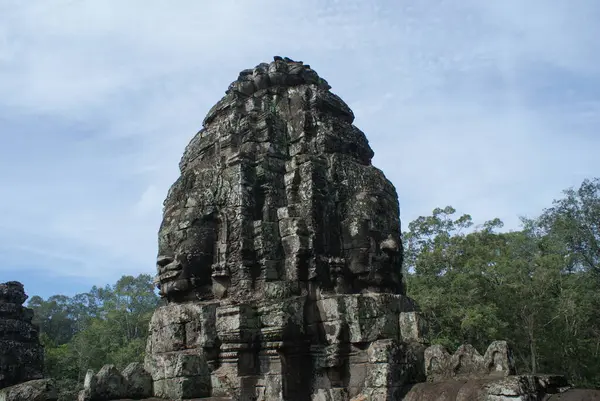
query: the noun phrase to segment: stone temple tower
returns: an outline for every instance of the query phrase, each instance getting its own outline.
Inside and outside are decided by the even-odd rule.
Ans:
[[[210,110],[201,130],[189,143],[180,162],[181,174],[167,195],[159,238],[156,282],[167,304],[157,309],[151,320],[144,367],[132,363],[121,373],[112,364],[88,373],[79,400],[100,401],[150,397],[169,400],[200,399],[215,401],[324,401],[529,400],[552,400],[545,395],[563,392],[569,387],[563,377],[551,375],[516,375],[514,360],[506,341],[493,341],[483,356],[470,345],[463,345],[452,354],[438,344],[425,348],[424,325],[414,302],[404,294],[398,198],[394,187],[371,162],[373,153],[364,134],[353,123],[353,112],[307,64],[276,56],[273,62],[242,71],[221,100]]]
[[[152,376],[155,396],[171,399],[217,396],[249,400],[347,400],[363,394],[383,400],[396,399],[404,384],[423,380],[423,346],[420,341],[420,324],[414,303],[404,295],[401,267],[402,253],[398,198],[394,186],[371,162],[373,153],[363,132],[353,125],[354,113],[307,64],[276,56],[273,62],[242,71],[221,100],[209,111],[202,128],[188,145],[180,162],[181,175],[171,188],[164,203],[164,218],[160,228],[156,283],[168,304],[154,312],[145,365]]]

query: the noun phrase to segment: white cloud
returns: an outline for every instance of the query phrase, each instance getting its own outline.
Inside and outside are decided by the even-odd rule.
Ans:
[[[5,266],[31,260],[33,268],[52,270],[55,274],[86,276],[102,284],[124,273],[153,272],[162,200],[176,176],[183,148],[199,128],[208,109],[218,100],[238,72],[277,55],[300,59],[312,65],[354,109],[359,127],[365,131],[376,153],[375,162],[398,187],[404,224],[438,206],[449,204],[481,221],[498,216],[515,228],[518,214],[536,214],[564,189],[600,172],[593,150],[598,148],[598,94],[588,87],[599,87],[597,8],[594,0],[550,3],[539,0],[490,2],[476,0],[405,2],[307,0],[299,2],[223,0],[219,1],[147,1],[32,1],[0,4],[0,92],[11,94],[0,98],[0,152],[0,212],[2,216],[0,239]]]

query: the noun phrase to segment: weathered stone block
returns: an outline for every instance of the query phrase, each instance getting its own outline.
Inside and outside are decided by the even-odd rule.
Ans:
[[[254,307],[246,304],[232,306],[221,306],[216,309],[216,331],[218,336],[222,341],[233,342],[239,341],[244,342],[251,340],[255,335],[258,328],[258,321]]]
[[[445,348],[445,347],[436,344],[426,349],[424,354],[425,364],[425,371],[429,381],[437,381],[445,378],[448,373],[451,356]]]
[[[413,341],[422,343],[426,343],[427,325],[423,317],[419,312],[412,311],[410,312],[401,312],[399,318],[400,331],[401,339],[404,341]]]
[[[263,303],[257,308],[256,312],[261,335],[270,341],[283,340],[285,335],[286,339],[300,338],[304,333],[304,326],[303,322],[304,314],[304,306],[306,301],[304,297],[293,297],[277,302],[273,302]]]
[[[483,358],[483,368],[487,374],[495,376],[507,376],[516,374],[515,362],[511,350],[506,341],[495,341],[489,345]]]
[[[0,401],[55,401],[58,399],[56,387],[53,380],[49,379],[39,379],[25,382],[4,388],[0,389]]]
[[[210,375],[204,354],[175,352],[166,353],[153,354],[146,357],[145,368],[150,374],[154,381],[164,379],[187,376],[195,376]]]
[[[217,337],[216,332],[215,323],[216,303],[188,304],[172,304],[158,308],[153,315],[150,325],[149,342],[151,343],[150,348],[154,353],[167,352],[200,347],[212,347]]]
[[[427,348],[424,353],[426,375],[429,381],[438,381],[452,379],[487,378],[496,378],[503,377],[515,374],[515,368],[511,350],[505,341],[495,341],[488,348],[484,356],[480,355],[475,348],[468,344],[460,346],[454,354],[450,355],[445,348],[439,345],[432,346]]]
[[[153,394],[152,376],[144,368],[142,364],[136,362],[128,365],[122,372],[125,382],[125,396],[128,398],[137,399],[150,398]]]
[[[126,394],[126,384],[123,376],[114,365],[104,365],[96,375],[95,386],[95,391],[92,395],[93,399],[102,400],[117,400],[124,397]]]
[[[186,377],[180,377],[161,379],[154,382],[154,396],[157,397],[170,400],[178,400],[205,397],[210,397],[210,376],[188,376]]]
[[[27,298],[22,284],[15,281],[0,284],[0,388],[7,387],[29,381],[42,379],[43,358],[44,354],[43,349],[38,340],[38,328],[32,324],[33,311],[21,305]]]
[[[26,301],[28,297],[25,293],[23,284],[19,282],[15,281],[8,281],[10,282],[0,283],[0,303],[10,303],[14,304],[21,305]]]

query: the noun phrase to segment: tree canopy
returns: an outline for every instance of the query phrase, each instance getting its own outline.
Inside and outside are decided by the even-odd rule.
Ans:
[[[160,298],[155,294],[152,276],[145,274],[137,276],[123,276],[113,285],[102,288],[94,287],[88,292],[70,297],[62,295],[54,295],[45,300],[37,296],[32,297],[27,305],[34,310],[34,321],[40,328],[40,339],[45,348],[45,365],[46,375],[60,380],[61,399],[75,399],[77,390],[88,369],[98,370],[105,364],[114,364],[121,369],[131,362],[143,361],[149,322],[153,311],[160,304]]]
[[[449,207],[435,209],[431,216],[422,216],[409,224],[408,231],[404,233],[405,263],[408,295],[417,301],[430,322],[430,341],[453,349],[462,343],[469,343],[483,351],[492,340],[507,339],[512,345],[520,372],[563,373],[579,385],[600,386],[600,179],[584,180],[579,190],[567,189],[563,198],[556,200],[535,219],[522,219],[522,230],[501,233],[502,221],[495,219],[475,228],[469,215],[455,216],[455,208]]]

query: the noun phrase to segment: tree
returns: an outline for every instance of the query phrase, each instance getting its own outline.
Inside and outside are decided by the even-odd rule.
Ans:
[[[600,178],[585,179],[578,190],[571,188],[564,191],[565,197],[554,201],[552,207],[544,210],[538,221],[539,229],[547,235],[551,236],[564,245],[569,262],[567,268],[572,269],[581,269],[592,272],[600,284]]]
[[[34,309],[34,320],[40,327],[40,341],[45,346],[46,374],[58,380],[61,391],[61,399],[73,399],[88,369],[98,369],[105,364],[114,364],[122,368],[129,363],[143,360],[148,327],[152,313],[159,304],[159,297],[155,294],[152,276],[143,274],[136,277],[124,276],[113,285],[102,288],[94,287],[88,293],[78,294],[71,298],[61,295],[56,295],[45,300],[37,296],[31,297],[28,306]]]
[[[540,371],[564,373],[583,384],[598,372],[598,325],[593,318],[597,310],[598,291],[594,291],[586,271],[570,273],[567,267],[569,262],[564,253],[566,246],[555,236],[546,234],[541,228],[538,220],[523,220],[523,230],[498,233],[503,224],[497,218],[473,229],[469,214],[453,219],[455,211],[452,207],[434,210],[432,216],[420,217],[409,225],[409,231],[404,234],[408,293],[418,302],[430,323],[430,341],[455,348],[462,343],[470,343],[482,351],[495,339],[508,339],[516,355],[518,369],[522,372],[536,372]]]
[[[55,295],[48,298],[48,300],[44,300],[38,296],[34,296],[28,301],[28,306],[34,310],[34,323],[40,327],[40,331],[48,336],[56,345],[67,344],[76,332],[76,325],[75,318],[73,314],[73,304],[72,299],[63,295]]]
[[[491,256],[495,251],[494,242],[490,236],[494,229],[502,223],[498,221],[487,222],[482,233],[465,234],[473,226],[470,215],[464,215],[456,219],[451,219],[456,210],[449,206],[443,209],[438,208],[434,210],[432,216],[420,217],[409,224],[409,232],[404,233],[405,267],[408,272],[407,279],[407,288],[410,295],[416,299],[428,317],[431,327],[431,341],[454,348],[463,342],[468,342],[479,348],[484,346],[501,331],[505,324],[497,318],[498,314],[489,278],[483,274],[488,268]]]

